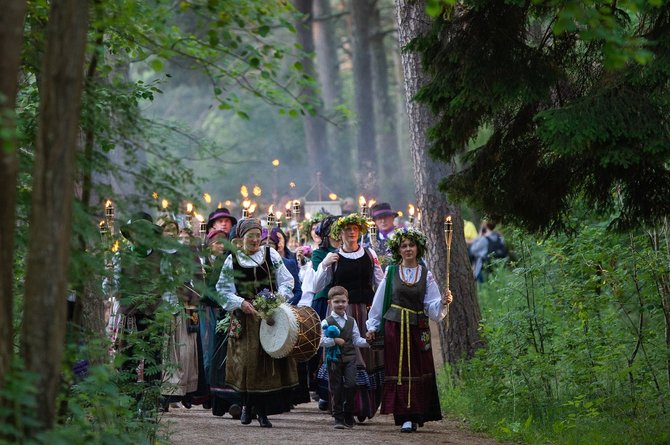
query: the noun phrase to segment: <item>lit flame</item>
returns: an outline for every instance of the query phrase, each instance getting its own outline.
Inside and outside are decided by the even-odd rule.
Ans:
[[[157,192],[153,192],[152,195],[153,199],[156,200],[158,199],[158,194]]]
[[[186,206],[186,211],[189,215],[192,211],[193,213],[193,204],[189,202]]]
[[[291,201],[288,201],[285,206],[286,211],[287,210],[290,210],[292,203]]]
[[[403,217],[403,215],[404,215],[402,211],[398,211],[397,214],[398,212],[398,217]]]
[[[421,221],[422,214],[421,210],[417,210],[417,220],[420,221]]]
[[[296,186],[295,182],[291,181],[289,184],[290,188],[295,188]]]
[[[240,189],[240,192],[243,197],[246,198],[248,197],[248,190],[246,186],[247,185],[242,185]]]
[[[452,219],[451,216],[448,216],[445,218],[445,222],[451,223]]]
[[[207,204],[211,203],[211,195],[208,193],[204,193],[203,196],[204,199]]]
[[[256,203],[254,203],[249,207],[249,211],[250,213],[254,213],[257,206]]]
[[[195,213],[194,215],[198,221],[202,222],[200,223],[204,222],[204,217],[202,215]]]
[[[359,198],[359,206],[363,207],[366,206],[366,201],[365,197],[361,195]]]
[[[99,227],[103,227],[106,223],[106,221],[105,220],[101,220],[99,223]]]
[[[167,199],[163,199],[161,202],[161,205],[163,209],[167,209],[167,208],[169,204],[168,200]]]
[[[227,206],[231,206],[232,205],[232,201],[228,200],[226,200],[225,203]]]
[[[254,185],[253,190],[252,192],[254,196],[259,197],[261,196],[262,192],[262,190],[260,186],[256,185]]]
[[[282,214],[282,212],[281,211],[277,211],[276,214],[277,219],[279,220],[281,218]]]
[[[272,204],[269,209],[268,213],[271,214],[273,214],[274,206],[274,204]]]
[[[410,204],[408,206],[408,212],[410,216],[414,216],[415,212],[415,208],[414,205]]]
[[[106,209],[107,208],[112,207],[112,202],[111,200],[107,200],[105,204]]]
[[[294,199],[293,204],[295,207],[299,207],[300,206],[300,202],[299,200],[295,200]]]
[[[243,208],[248,209],[249,209],[250,205],[251,205],[251,201],[247,199],[245,199],[242,203]]]
[[[117,239],[112,246],[111,249],[112,252],[117,252],[119,250],[120,246],[119,242]]]
[[[218,210],[219,209],[223,208],[223,203],[221,202],[219,202],[217,206]]]
[[[278,167],[280,163],[281,162],[277,159],[275,159],[272,161],[272,165],[275,167]]]
[[[368,207],[372,208],[376,202],[376,200],[372,199],[368,202]]]
[[[335,199],[336,201],[338,197],[337,194],[333,193],[330,193],[329,196],[330,199],[334,201]]]

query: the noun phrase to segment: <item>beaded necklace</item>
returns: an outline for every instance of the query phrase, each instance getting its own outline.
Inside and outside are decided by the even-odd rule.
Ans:
[[[409,287],[413,287],[418,283],[419,279],[419,274],[418,267],[417,265],[417,270],[413,277],[413,281],[409,282],[405,277],[405,269],[409,269],[411,270],[415,268],[406,268],[401,265],[399,267],[399,275],[400,279],[403,283],[404,284]]]

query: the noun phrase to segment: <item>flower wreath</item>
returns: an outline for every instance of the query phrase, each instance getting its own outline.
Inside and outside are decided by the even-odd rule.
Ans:
[[[300,224],[301,235],[305,236],[306,239],[311,241],[311,229],[313,225],[320,222],[328,216],[330,216],[329,214],[324,212],[318,211],[311,218],[303,220]]]
[[[404,228],[397,229],[391,234],[387,240],[386,245],[392,255],[394,263],[399,263],[403,260],[400,254],[400,246],[403,239],[409,239],[417,245],[417,260],[422,258],[426,250],[426,246],[427,238],[422,232],[412,227]]]
[[[342,232],[346,226],[351,225],[356,225],[359,227],[360,235],[366,235],[368,228],[367,219],[358,213],[351,213],[339,218],[331,227],[330,231],[330,235],[335,239],[339,239]]]

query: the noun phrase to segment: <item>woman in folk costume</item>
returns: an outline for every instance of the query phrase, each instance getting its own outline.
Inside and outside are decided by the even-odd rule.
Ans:
[[[163,294],[163,298],[170,307],[173,315],[170,325],[167,346],[167,361],[163,369],[162,404],[163,410],[168,411],[168,402],[172,408],[180,407],[179,402],[183,402],[185,407],[190,407],[190,402],[186,396],[196,391],[198,386],[197,332],[198,328],[197,305],[199,301],[198,295],[187,282],[192,277],[195,264],[192,259],[190,248],[178,244],[179,227],[175,220],[168,219],[157,221],[163,230],[163,235],[165,242],[161,249],[162,255],[160,267],[161,273],[170,283],[169,287]]]
[[[376,287],[381,283],[384,274],[374,251],[363,247],[359,243],[359,237],[367,232],[367,223],[365,218],[356,212],[339,218],[330,228],[330,237],[341,240],[340,248],[335,252],[329,253],[319,265],[314,281],[316,290],[323,289],[328,285],[345,287],[349,294],[349,303],[346,315],[354,317],[363,337],[367,333],[365,328],[368,317],[368,308],[372,303]],[[357,380],[358,388],[354,412],[360,422],[373,417],[380,403],[383,379],[383,351],[369,349],[357,351]]]
[[[261,347],[259,333],[261,319],[253,305],[254,297],[265,288],[284,296],[287,300],[292,296],[293,278],[284,265],[281,257],[274,249],[261,245],[261,221],[255,218],[241,220],[237,227],[237,234],[241,239],[243,249],[232,254],[225,260],[219,280],[216,287],[223,307],[228,311],[232,312],[231,316],[226,365],[226,384],[240,392],[243,404],[241,424],[251,424],[252,409],[257,416],[261,427],[272,427],[267,415],[290,411],[291,391],[298,383],[295,360],[289,358],[273,359]]]
[[[453,296],[449,290],[442,297],[432,274],[419,262],[426,250],[426,236],[414,228],[397,229],[387,241],[394,263],[387,268],[385,279],[377,289],[367,323],[367,339],[370,343],[378,336],[383,336],[385,372],[381,413],[394,415],[395,424],[401,427],[401,432],[411,432],[428,421],[434,421],[442,419],[437,389],[428,322],[428,318],[438,322],[443,319]]]

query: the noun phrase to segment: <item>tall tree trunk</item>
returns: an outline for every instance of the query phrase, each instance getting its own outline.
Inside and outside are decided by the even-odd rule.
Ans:
[[[328,153],[328,143],[326,129],[326,123],[323,117],[323,109],[320,98],[314,84],[309,83],[304,86],[301,92],[302,98],[312,104],[312,113],[306,113],[303,120],[304,133],[310,171],[314,174],[318,172],[326,172],[329,168],[327,157],[323,155]],[[315,79],[317,78],[313,60],[314,42],[312,30],[313,14],[313,0],[294,0],[294,5],[299,12],[303,14],[296,26],[296,33],[297,43],[302,46],[304,54],[302,61],[305,74]]]
[[[355,109],[357,116],[357,138],[358,190],[365,195],[377,197],[379,192],[377,166],[377,160],[375,140],[375,126],[373,96],[373,83],[371,63],[370,36],[370,17],[374,9],[374,0],[351,0],[350,5],[352,17],[352,29],[353,74],[355,101]]]
[[[477,347],[481,345],[478,327],[481,317],[477,299],[475,285],[469,262],[464,235],[463,222],[458,208],[447,201],[445,196],[438,189],[438,184],[441,179],[453,172],[453,167],[431,159],[428,154],[429,142],[427,138],[427,130],[435,123],[435,118],[427,107],[414,101],[414,97],[421,86],[426,83],[427,78],[421,67],[419,54],[403,51],[402,56],[408,114],[410,125],[411,149],[414,166],[415,189],[418,207],[422,212],[421,226],[428,238],[428,247],[427,258],[429,266],[441,288],[446,289],[446,249],[444,228],[444,217],[451,214],[454,224],[454,233],[451,254],[450,286],[454,297],[447,319],[439,326],[444,360],[452,364],[462,359],[472,357]],[[430,19],[425,15],[425,1],[396,0],[396,7],[400,45],[403,49],[413,38],[426,32],[430,26]]]
[[[0,389],[9,369],[13,353],[13,259],[17,180],[18,168],[17,143],[15,135],[16,126],[15,117],[15,107],[18,88],[18,82],[26,7],[26,1],[4,1],[0,18],[0,89],[0,290]]]
[[[324,103],[325,115],[335,123],[327,126],[328,141],[330,151],[326,157],[331,167],[324,173],[324,179],[327,185],[332,187],[336,184],[353,184],[352,168],[353,146],[351,142],[351,126],[348,121],[342,118],[336,107],[343,104],[342,84],[338,51],[339,47],[336,31],[336,21],[342,12],[332,9],[331,0],[314,0],[314,9],[313,34],[315,46],[316,66],[322,98]],[[342,189],[338,187],[338,192],[343,193]]]
[[[399,146],[397,133],[396,108],[389,92],[389,71],[387,59],[387,51],[385,45],[385,32],[382,27],[379,7],[378,3],[370,17],[371,29],[371,48],[374,88],[374,102],[375,108],[374,113],[377,132],[377,146],[380,159],[380,179],[382,190],[379,195],[380,200],[388,201],[395,200],[404,202],[407,198],[404,194],[405,181],[397,174],[388,174],[394,171],[401,174],[405,171],[400,168]]]
[[[83,65],[86,42],[89,4],[86,0],[52,0],[46,36],[47,43],[40,88],[40,107],[35,162],[33,175],[34,179],[25,294],[24,303],[25,308],[22,331],[23,354],[27,370],[38,375],[37,417],[42,423],[41,428],[50,428],[55,420],[55,403],[59,385],[66,319],[67,272],[70,253],[71,225],[74,191],[75,155],[77,147],[83,83]]]

